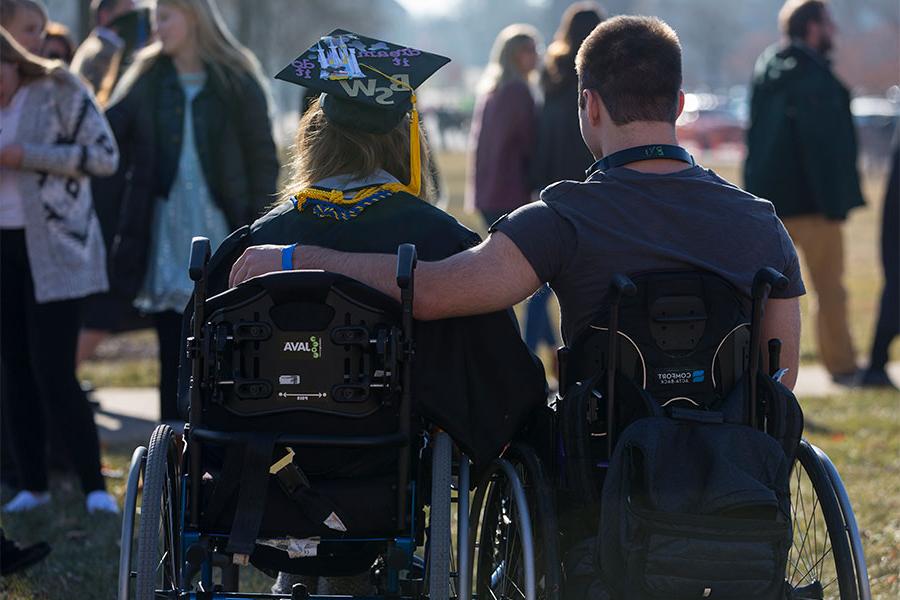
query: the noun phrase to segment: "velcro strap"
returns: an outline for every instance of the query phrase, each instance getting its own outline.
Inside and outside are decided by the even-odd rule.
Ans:
[[[261,434],[250,437],[244,447],[243,467],[240,476],[240,485],[237,505],[230,533],[226,552],[251,555],[253,551],[265,509],[269,481],[268,480],[275,439],[275,434]]]

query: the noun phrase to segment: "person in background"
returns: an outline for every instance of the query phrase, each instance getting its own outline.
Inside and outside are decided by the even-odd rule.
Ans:
[[[503,29],[494,41],[490,62],[481,81],[470,133],[469,152],[465,198],[467,211],[480,211],[488,226],[499,218],[531,200],[530,172],[536,136],[536,118],[535,103],[529,84],[538,62],[539,34],[532,26],[521,24],[513,24]]]
[[[843,282],[844,267],[843,224],[850,210],[863,204],[857,167],[857,142],[850,107],[850,93],[831,71],[830,58],[836,30],[827,3],[822,0],[788,0],[780,11],[779,22],[787,43],[766,49],[756,63],[752,85],[745,171],[745,184],[748,191],[772,202],[794,242],[804,256],[817,301],[817,334],[820,358],[836,383],[851,385],[857,380],[856,359],[847,316],[847,295]]]
[[[213,0],[159,0],[156,11],[158,42],[140,51],[115,90],[106,113],[124,157],[114,185],[102,186],[109,202],[121,202],[110,256],[110,285],[113,293],[153,317],[159,340],[161,420],[179,421],[176,396],[179,355],[183,348],[180,319],[194,289],[186,271],[192,236],[203,235],[216,245],[239,226],[252,222],[274,198],[279,167],[269,119],[267,99],[256,58],[233,38],[224,23]],[[131,173],[126,185],[125,171]]]
[[[558,181],[569,180],[582,181],[585,176],[585,171],[595,160],[582,139],[577,112],[571,109],[578,102],[578,81],[575,66],[575,57],[582,42],[605,17],[600,6],[594,2],[578,2],[569,6],[563,15],[553,41],[548,47],[539,82],[543,97],[543,104],[539,113],[536,153],[534,172],[536,187],[542,189]],[[542,342],[554,349],[558,339],[547,315],[547,302],[552,293],[546,284],[528,302],[524,338],[533,352]]]
[[[58,22],[50,21],[47,26],[41,52],[42,57],[52,60],[58,60],[67,65],[71,63],[75,47],[72,38],[70,30],[64,25]]]
[[[119,76],[125,45],[125,41],[111,25],[117,18],[134,9],[134,0],[91,0],[91,14],[96,26],[78,48],[72,62],[72,70],[90,83],[95,94],[102,105],[108,100],[110,92]]]
[[[60,63],[38,57],[21,46],[5,29],[0,28],[2,67],[0,74],[0,105],[3,126],[0,130],[0,363],[0,395],[3,435],[11,447],[20,491],[3,509],[12,512],[31,510],[49,502],[45,424],[48,418],[58,419],[70,459],[80,479],[88,511],[117,512],[116,500],[106,492],[101,470],[98,436],[89,404],[76,379],[74,364],[81,298],[107,289],[104,247],[97,218],[94,214],[88,177],[114,173],[118,160],[118,151],[108,125],[81,80]],[[15,10],[9,11],[9,0],[0,1],[3,19],[18,17]]]
[[[0,5],[0,23],[14,40],[30,53],[37,55],[41,54],[45,32],[49,19],[46,8],[39,0],[1,0]]]
[[[886,371],[890,345],[900,332],[900,207],[900,126],[894,136],[890,172],[883,205],[881,237],[881,256],[884,278],[879,315],[875,330],[868,367],[861,373],[860,384],[867,387],[885,387],[897,389]]]
[[[120,77],[132,62],[136,53],[150,42],[153,33],[149,7],[132,9],[134,0],[120,0],[117,4],[108,0],[92,3],[92,12],[97,25],[78,50],[72,69],[93,84],[98,103],[105,107]],[[108,293],[90,296],[85,301],[82,330],[79,336],[76,365],[91,358],[101,343],[113,333],[152,327],[152,322],[132,307],[130,301]],[[91,179],[94,201],[108,253],[110,252],[118,221],[122,175],[116,177]],[[87,390],[94,390],[91,382],[82,380],[82,386]]]

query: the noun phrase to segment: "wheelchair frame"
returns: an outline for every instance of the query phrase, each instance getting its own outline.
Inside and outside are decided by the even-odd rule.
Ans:
[[[847,492],[835,466],[823,450],[802,439],[792,475],[799,483],[801,472],[821,489],[814,489],[817,506],[821,503],[826,534],[834,539],[834,548],[840,548],[843,555],[834,559],[841,562],[836,579],[840,581],[840,600],[870,600],[871,594],[861,537]],[[765,418],[758,415],[757,377],[760,371],[762,321],[765,305],[772,290],[786,289],[788,279],[773,268],[767,267],[756,272],[751,289],[750,356],[746,413],[751,427],[765,430]],[[614,274],[608,291],[609,321],[605,390],[606,402],[606,424],[616,423],[615,376],[618,365],[619,310],[622,298],[635,295],[637,289],[633,281],[625,274]],[[781,341],[773,338],[766,343],[769,356],[769,375],[778,381],[785,371],[779,368]],[[811,585],[794,587],[791,591],[802,594],[793,598],[825,598],[821,583],[815,580]],[[563,346],[559,351],[560,389],[565,390],[568,384],[565,372],[569,349]],[[612,457],[617,432],[608,425],[605,430],[607,456]],[[815,505],[806,525],[806,536],[816,511]],[[789,558],[788,569],[799,566],[801,558],[797,557],[793,566]],[[815,571],[817,564],[812,564],[801,579]],[[802,554],[806,542],[805,538],[798,553]],[[797,532],[795,528],[794,539],[795,547]],[[815,563],[812,556],[808,562]],[[825,560],[824,554],[818,562]]]
[[[179,457],[172,430],[166,425],[157,426],[148,448],[141,446],[134,450],[128,476],[123,514],[118,585],[118,600],[162,598],[186,600],[320,598],[297,586],[290,596],[239,592],[238,564],[247,565],[247,555],[221,553],[223,536],[200,531],[200,479],[203,442],[241,443],[248,434],[215,431],[203,427],[199,384],[204,381],[200,363],[196,358],[204,343],[206,268],[211,253],[207,238],[193,238],[189,273],[195,285],[192,335],[186,346],[193,359],[190,416],[184,431],[185,448]],[[385,560],[385,596],[354,597],[445,600],[472,597],[473,538],[469,491],[471,482],[469,458],[460,453],[454,465],[453,443],[448,434],[436,430],[425,442],[432,450],[431,479],[432,485],[422,580],[403,578],[416,569],[416,527],[417,486],[410,474],[409,452],[403,452],[398,467],[397,513],[400,537],[342,541],[384,541],[390,548]],[[276,446],[323,447],[409,447],[411,439],[411,368],[403,368],[399,433],[371,436],[277,435]],[[525,534],[526,562],[525,598],[536,599],[531,517],[524,488],[512,464],[500,457],[488,468],[493,477],[503,476],[512,488],[521,531]],[[401,291],[402,361],[408,362],[414,351],[412,340],[415,246],[406,243],[398,249],[397,283]],[[145,558],[152,552],[155,560],[158,548],[143,548],[145,528],[159,540],[159,523],[141,523],[137,549],[134,553],[135,521],[140,496],[143,516],[163,521],[163,555],[152,574],[139,572],[152,563]],[[157,590],[155,584],[160,566],[173,570],[170,589]],[[457,502],[456,554],[454,554],[451,527],[451,503]],[[152,575],[155,589],[130,591],[133,584],[143,584]],[[222,571],[221,585],[214,584],[213,569],[219,566]],[[193,577],[200,576],[199,589],[193,589]],[[164,473],[162,488],[157,482]],[[137,572],[132,569],[137,556]],[[143,482],[144,494],[138,493]]]

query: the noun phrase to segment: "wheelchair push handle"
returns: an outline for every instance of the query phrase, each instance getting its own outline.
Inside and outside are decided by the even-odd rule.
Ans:
[[[206,267],[210,259],[211,253],[211,248],[209,239],[205,237],[197,236],[192,238],[190,258],[189,261],[189,275],[191,280],[195,282],[199,281],[206,276]]]
[[[417,264],[417,253],[415,244],[401,244],[398,248],[397,279],[397,285],[403,290],[409,289],[413,281],[413,273]]]
[[[627,276],[623,274],[614,274],[611,280],[609,290],[609,298],[610,304],[618,304],[622,297],[633,297],[636,293],[636,287],[632,280]]]
[[[751,290],[752,299],[757,300],[767,297],[771,290],[782,291],[787,288],[789,281],[787,277],[772,267],[766,267],[761,269],[755,274]]]

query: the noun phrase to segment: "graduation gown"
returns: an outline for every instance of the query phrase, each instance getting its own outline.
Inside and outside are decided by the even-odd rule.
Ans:
[[[542,365],[522,341],[516,320],[511,310],[482,315],[417,323],[413,378],[414,412],[427,421],[444,429],[479,468],[495,457],[537,411],[546,407],[546,384]],[[440,260],[478,244],[481,238],[449,215],[418,198],[404,192],[398,192],[368,207],[355,218],[344,220],[315,216],[311,210],[298,211],[290,202],[281,203],[252,225],[236,231],[223,242],[210,261],[208,286],[210,295],[226,290],[231,265],[249,245],[303,243],[342,251],[395,254],[401,243],[415,243],[419,259],[425,261]],[[182,377],[183,391],[187,377]]]

